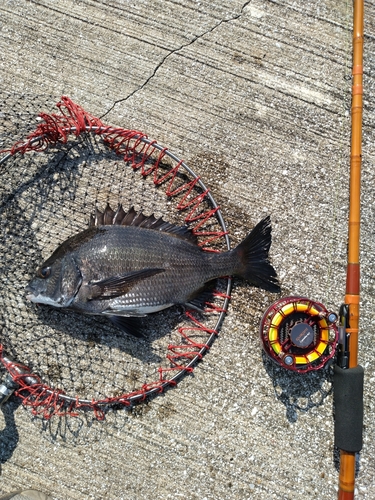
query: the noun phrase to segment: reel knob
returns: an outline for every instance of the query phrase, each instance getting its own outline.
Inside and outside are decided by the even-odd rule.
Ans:
[[[271,359],[286,369],[302,373],[322,368],[334,355],[338,339],[338,329],[336,325],[338,317],[335,313],[329,311],[320,303],[304,297],[286,297],[277,301],[266,310],[260,323],[260,336],[264,351]]]

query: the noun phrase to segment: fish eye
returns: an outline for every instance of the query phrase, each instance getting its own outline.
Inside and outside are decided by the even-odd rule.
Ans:
[[[44,279],[49,277],[51,273],[51,268],[49,267],[46,267],[39,269],[38,274],[41,278],[45,278]]]

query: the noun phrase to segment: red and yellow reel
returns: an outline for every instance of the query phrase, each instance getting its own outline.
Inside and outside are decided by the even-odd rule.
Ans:
[[[268,308],[263,316],[260,327],[260,336],[264,350],[269,357],[282,366],[287,369],[301,373],[321,368],[334,356],[338,338],[338,330],[336,323],[338,318],[336,314],[327,310],[322,304],[303,297],[286,297],[277,301]]]

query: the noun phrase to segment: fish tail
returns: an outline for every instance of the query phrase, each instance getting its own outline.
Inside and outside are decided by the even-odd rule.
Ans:
[[[250,233],[232,252],[236,255],[239,266],[236,270],[235,274],[245,279],[255,286],[275,293],[280,292],[280,288],[277,277],[276,271],[270,263],[268,255],[271,243],[271,226],[270,217],[267,216],[255,226],[255,227]]]

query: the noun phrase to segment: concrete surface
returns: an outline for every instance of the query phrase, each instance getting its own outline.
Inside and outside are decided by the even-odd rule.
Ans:
[[[2,0],[0,18],[1,91],[24,97],[26,106],[32,95],[36,106],[51,97],[56,103],[63,93],[112,124],[142,130],[180,156],[200,174],[220,204],[234,244],[265,214],[272,213],[273,229],[272,259],[281,279],[284,295],[300,294],[322,302],[337,311],[344,294],[347,226],[350,100],[351,2],[324,0],[183,1],[22,1]],[[0,439],[1,494],[22,488],[38,488],[58,499],[253,499],[332,499],[336,496],[338,477],[333,441],[333,410],[330,377],[326,371],[302,376],[285,372],[263,358],[258,338],[258,325],[263,311],[276,297],[236,282],[229,314],[212,349],[199,366],[174,389],[131,412],[112,414],[103,422],[56,419],[49,422],[31,416],[30,411],[11,401],[2,409]],[[374,263],[374,100],[375,9],[373,2],[366,1],[364,136],[363,152],[361,328],[359,358],[365,369],[365,414],[364,445],[359,462],[356,499],[375,499],[374,397]]]

